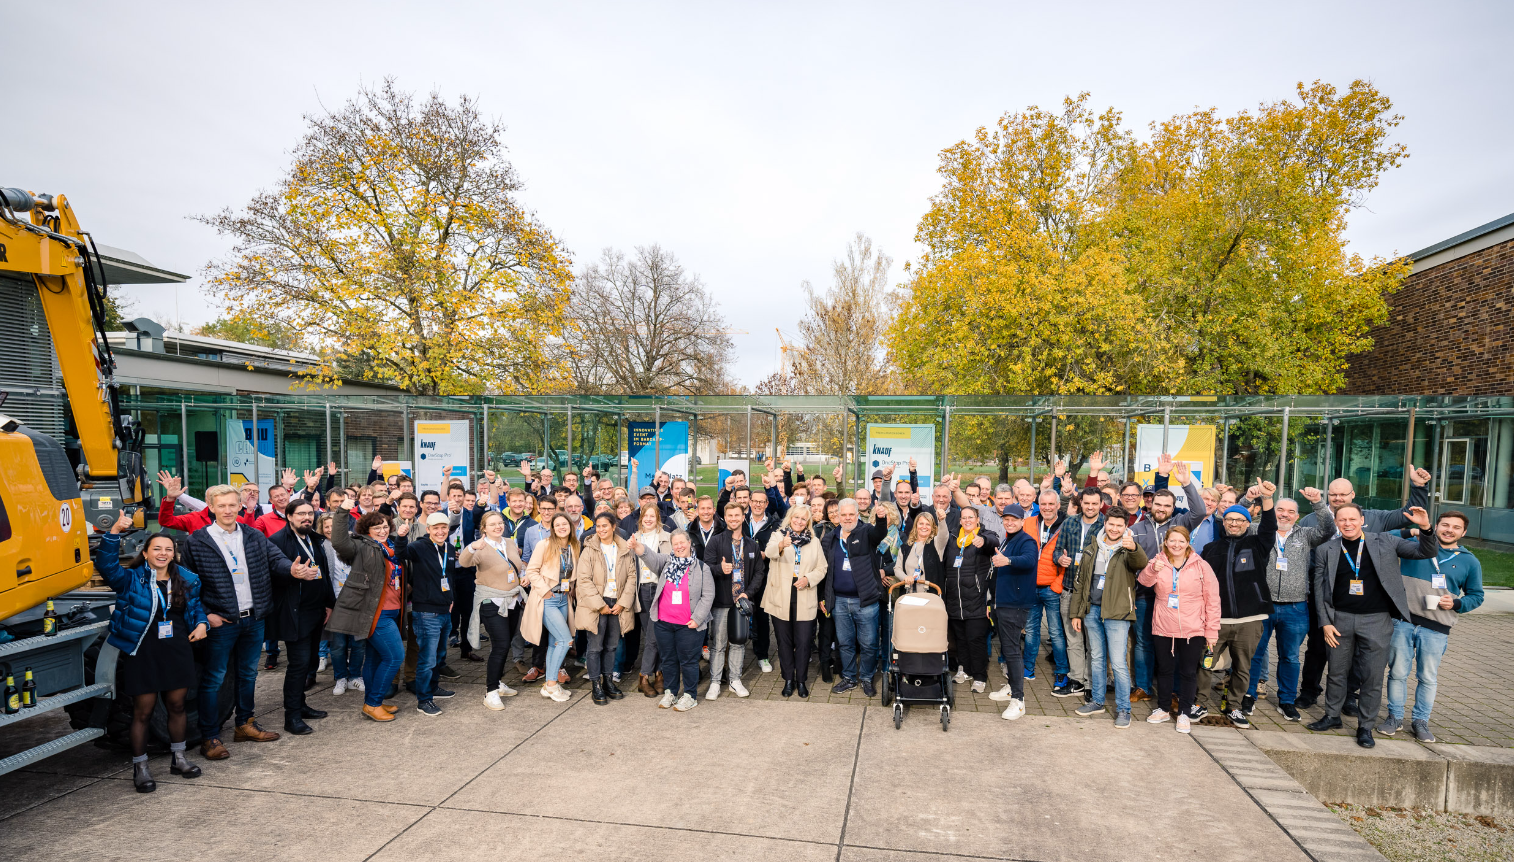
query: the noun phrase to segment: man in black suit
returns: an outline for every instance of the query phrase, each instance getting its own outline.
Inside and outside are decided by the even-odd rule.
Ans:
[[[273,609],[269,618],[268,637],[283,641],[288,659],[283,689],[286,731],[295,735],[309,734],[313,730],[305,721],[327,717],[327,712],[309,707],[305,700],[305,684],[318,650],[320,635],[334,605],[335,595],[329,572],[324,537],[313,529],[315,510],[308,500],[296,498],[285,506],[286,525],[269,539],[287,558],[308,565],[302,574],[274,574],[272,578]]]

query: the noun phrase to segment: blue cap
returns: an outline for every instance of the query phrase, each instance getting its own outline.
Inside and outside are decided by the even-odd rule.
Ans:
[[[1221,519],[1233,513],[1244,516],[1249,523],[1252,519],[1250,511],[1245,507],[1238,505],[1232,505],[1221,514]]]
[[[1017,503],[1012,503],[1001,513],[1005,517],[1011,517],[1019,519],[1023,519],[1027,516],[1025,509]]]

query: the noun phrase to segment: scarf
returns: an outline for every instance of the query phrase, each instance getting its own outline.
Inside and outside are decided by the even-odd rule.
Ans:
[[[1109,562],[1113,555],[1121,546],[1124,538],[1111,544],[1106,543],[1103,535],[1098,535],[1096,541],[1097,552],[1095,563],[1094,574],[1106,574]]]
[[[796,547],[802,547],[807,544],[812,540],[813,536],[812,532],[808,529],[797,531],[790,529],[786,529],[785,532],[789,538],[792,545]]]
[[[675,588],[681,586],[683,580],[689,573],[694,562],[692,557],[678,557],[674,556],[669,562],[665,571],[666,580]]]
[[[959,535],[956,541],[959,549],[964,549],[974,541],[978,532],[976,528],[970,532],[963,528],[959,528]]]

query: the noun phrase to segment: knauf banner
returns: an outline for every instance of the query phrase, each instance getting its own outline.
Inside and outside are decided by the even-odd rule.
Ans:
[[[935,429],[933,424],[868,424],[866,431],[866,466],[863,479],[869,482],[874,470],[895,467],[892,481],[909,478],[909,459],[916,458],[919,487],[923,493],[934,485]]]
[[[429,490],[440,490],[445,467],[451,468],[450,476],[462,478],[466,484],[469,473],[471,449],[469,438],[470,423],[466,421],[452,422],[427,422],[417,421],[414,426],[415,478],[417,493]]]
[[[1213,485],[1216,430],[1214,426],[1168,425],[1166,451],[1176,461],[1185,461],[1200,487],[1208,487]],[[1154,483],[1158,459],[1163,451],[1163,426],[1159,424],[1143,424],[1136,426],[1137,434],[1134,462],[1135,471],[1134,480],[1145,486]],[[1178,508],[1188,508],[1185,494],[1174,482],[1168,485],[1177,498]]]
[[[630,487],[633,498],[641,487],[653,484],[652,479],[659,468],[674,477],[689,478],[688,435],[688,423],[684,421],[672,422],[663,422],[660,433],[660,445],[654,437],[654,422],[628,422],[629,443],[628,447],[629,457],[637,462]],[[661,465],[654,463],[660,453]]]
[[[275,421],[271,418],[258,420],[256,447],[253,441],[253,424],[251,420],[228,420],[228,482],[234,486],[256,481],[259,485],[260,501],[266,502],[268,488],[281,480],[275,470]],[[254,451],[257,456],[257,463],[254,467]]]

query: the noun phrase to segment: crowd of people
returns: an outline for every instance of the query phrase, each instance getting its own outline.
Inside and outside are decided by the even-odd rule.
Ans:
[[[160,527],[134,561],[118,559],[125,514],[97,548],[96,566],[118,596],[109,639],[123,654],[117,688],[134,703],[132,742],[136,789],[154,790],[146,752],[146,725],[159,696],[168,712],[173,774],[200,775],[185,756],[187,688],[196,685],[201,756],[210,761],[229,757],[217,702],[228,672],[235,674],[233,741],[276,741],[254,716],[257,671],[284,663],[284,733],[305,736],[325,713],[305,701],[318,671],[332,667],[335,695],[361,694],[361,714],[376,722],[395,722],[403,690],[423,716],[438,717],[459,675],[447,658],[485,663],[484,705],[498,711],[517,693],[503,678],[512,661],[543,698],[567,702],[574,673],[581,666],[596,706],[626,698],[623,682],[661,707],[683,713],[698,706],[702,662],[707,666],[706,700],[749,696],[743,676],[779,672],[783,697],[810,697],[811,662],[831,692],[874,696],[890,655],[889,596],[896,587],[937,589],[944,599],[954,683],[987,693],[994,652],[1006,684],[989,693],[1010,721],[1025,715],[1025,682],[1036,679],[1045,631],[1053,696],[1078,698],[1077,715],[1112,715],[1115,728],[1130,727],[1134,703],[1147,703],[1152,725],[1172,721],[1181,733],[1214,709],[1242,729],[1265,693],[1274,648],[1276,709],[1289,722],[1324,697],[1324,715],[1308,727],[1328,731],[1354,715],[1360,745],[1402,730],[1411,669],[1418,682],[1409,731],[1428,742],[1438,668],[1456,619],[1483,601],[1479,561],[1459,545],[1468,517],[1454,509],[1427,516],[1429,473],[1411,466],[1409,503],[1397,510],[1363,510],[1346,478],[1299,491],[1311,512],[1269,482],[1202,488],[1183,462],[1160,456],[1153,485],[1111,480],[1097,452],[1081,486],[1060,462],[1038,485],[946,476],[922,493],[913,461],[907,478],[882,469],[848,495],[839,468],[828,478],[767,460],[758,485],[738,469],[714,498],[661,471],[634,495],[590,470],[561,476],[523,464],[517,481],[487,470],[472,489],[458,478],[417,494],[410,476],[382,476],[377,458],[366,483],[339,487],[336,463],[300,476],[287,469],[265,497],[255,484],[210,486],[201,501],[185,494],[180,478],[161,472]],[[1386,672],[1387,716],[1378,723]]]

